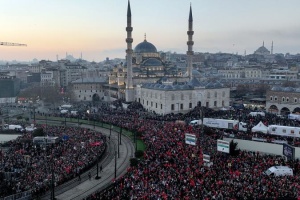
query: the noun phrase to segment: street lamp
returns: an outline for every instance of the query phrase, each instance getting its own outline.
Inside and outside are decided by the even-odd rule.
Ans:
[[[120,143],[118,144],[122,145],[121,141],[122,131],[122,127],[121,125],[120,132]]]
[[[115,151],[115,178],[116,180],[117,172],[117,151]]]
[[[201,106],[200,109],[201,126],[200,134],[198,135],[200,135],[199,138],[199,148],[200,146],[199,150],[199,154],[200,154],[200,150],[202,147],[202,155],[203,153],[203,144],[202,146],[203,142],[204,138],[203,139],[204,135],[204,129],[203,131],[204,126],[203,122],[204,116],[203,106]],[[200,159],[200,156],[199,157]]]
[[[55,189],[54,178],[55,180],[54,173],[54,166],[52,162],[51,173],[52,173],[51,180],[52,178],[51,183],[51,190],[52,188],[51,195],[51,200],[55,200],[56,199],[55,196]]]
[[[97,180],[101,178],[99,175],[99,155],[97,158],[97,174],[95,178]]]

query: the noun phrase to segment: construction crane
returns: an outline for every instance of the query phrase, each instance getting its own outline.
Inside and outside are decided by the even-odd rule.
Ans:
[[[5,46],[27,46],[27,44],[11,43],[9,42],[0,42],[0,45]]]

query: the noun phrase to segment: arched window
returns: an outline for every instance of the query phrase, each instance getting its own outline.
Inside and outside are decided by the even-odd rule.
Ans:
[[[273,101],[273,96],[270,96],[270,101]]]
[[[285,102],[285,97],[282,97],[282,102]]]

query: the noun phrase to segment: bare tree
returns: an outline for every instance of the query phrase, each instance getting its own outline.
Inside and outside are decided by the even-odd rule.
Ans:
[[[42,91],[39,85],[34,85],[34,86],[27,88],[21,91],[18,96],[21,97],[25,98],[33,102],[36,102],[39,98],[40,100],[41,93]]]
[[[249,87],[249,86],[242,84],[241,84],[237,86],[236,89],[236,96],[241,97],[245,96],[245,95],[250,93],[251,91]]]

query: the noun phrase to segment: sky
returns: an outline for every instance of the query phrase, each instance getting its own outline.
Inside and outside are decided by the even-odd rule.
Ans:
[[[293,54],[300,53],[300,0],[193,0],[189,1],[183,0],[131,0],[133,47],[143,41],[145,33],[147,41],[155,45],[158,51],[168,51],[182,53],[187,51],[187,37],[189,8],[192,4],[194,33],[193,38],[194,42],[193,51],[198,52],[207,52],[214,53],[218,52],[244,54],[251,54],[264,43],[266,48],[270,50],[272,41],[274,42],[274,53],[289,53]],[[127,0],[0,0],[1,9],[0,16],[0,42],[9,42],[27,44],[27,47],[9,46],[0,46],[0,60],[11,60],[30,61],[35,58],[39,60],[45,59],[54,61],[65,58],[67,54],[77,58],[81,57],[86,60],[99,62],[107,58],[125,58],[126,41],[126,32]]]

